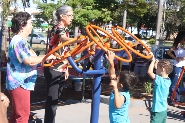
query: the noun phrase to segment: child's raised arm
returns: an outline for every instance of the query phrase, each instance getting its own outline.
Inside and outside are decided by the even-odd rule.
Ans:
[[[156,69],[157,65],[157,64],[154,56],[152,58],[152,60],[149,66],[148,70],[148,74],[153,80],[155,77],[155,75],[153,71],[155,66]],[[153,55],[152,53],[149,54],[152,54]]]
[[[114,59],[115,53],[111,52],[113,51],[108,51],[106,55],[106,57],[109,63],[109,66],[108,71],[111,79],[116,78],[115,70],[114,65]]]

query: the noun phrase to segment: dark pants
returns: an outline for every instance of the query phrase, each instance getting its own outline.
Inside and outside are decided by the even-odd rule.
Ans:
[[[47,98],[45,108],[45,112],[44,123],[55,123],[55,119],[57,107],[59,99],[60,96],[63,89],[64,77],[65,73],[63,73],[56,71],[51,68],[45,67],[44,70],[44,74],[46,82],[47,94]]]
[[[85,69],[89,70],[90,68],[91,66],[93,70],[94,68],[94,64],[92,62],[88,61],[87,66],[87,68]]]
[[[173,72],[172,83],[171,83],[169,95],[170,97],[170,101],[167,103],[171,104],[172,102],[171,97],[177,83],[179,77],[182,70],[180,67],[175,67],[174,65]],[[174,100],[178,102],[180,101],[180,93],[178,87],[176,91],[177,98]]]
[[[122,71],[129,71],[130,70],[130,66],[128,65],[122,65]]]

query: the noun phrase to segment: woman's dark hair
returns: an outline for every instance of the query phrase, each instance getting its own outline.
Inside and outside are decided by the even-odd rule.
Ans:
[[[31,18],[31,15],[29,13],[25,12],[20,12],[18,13],[13,17],[11,21],[12,23],[11,29],[13,33],[19,33],[22,27],[23,27],[27,25],[27,21]]]
[[[127,90],[133,89],[133,88],[136,84],[138,80],[138,76],[136,76],[133,72],[125,71],[121,71],[119,74],[119,83],[123,85],[123,90],[125,91],[129,91]]]
[[[143,44],[138,44],[137,46],[137,50],[140,46],[143,50],[144,49],[142,45]]]
[[[185,39],[185,31],[179,31],[174,41],[173,45],[176,49],[178,45],[180,43],[182,39]]]

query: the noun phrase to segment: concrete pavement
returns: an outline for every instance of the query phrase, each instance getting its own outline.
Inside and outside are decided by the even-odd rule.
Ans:
[[[59,106],[57,110],[56,123],[90,123],[91,105],[91,100],[88,100],[82,103],[82,102],[75,100],[67,100],[64,106]],[[150,106],[148,101],[144,100],[138,100],[132,99],[130,104],[129,111],[129,115],[131,123],[149,123],[150,121]],[[180,110],[181,112],[183,108],[185,111],[185,108],[181,107],[179,108],[173,107],[169,106],[171,107],[168,107],[168,112],[167,123],[180,123],[184,122],[184,118],[180,115]],[[107,102],[104,102],[100,103],[99,119],[99,123],[109,123],[108,111],[108,107]],[[39,110],[32,111],[40,120],[40,122],[28,122],[31,123],[43,123],[44,113],[44,109]]]

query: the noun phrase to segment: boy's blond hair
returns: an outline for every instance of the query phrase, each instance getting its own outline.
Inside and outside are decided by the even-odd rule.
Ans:
[[[167,75],[168,74],[169,75],[173,70],[173,65],[170,60],[166,59],[161,59],[160,61],[159,59],[158,65],[163,68],[165,69]]]

